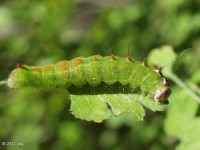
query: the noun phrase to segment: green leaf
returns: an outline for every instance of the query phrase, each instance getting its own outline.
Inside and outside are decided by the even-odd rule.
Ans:
[[[198,118],[200,117],[196,118],[191,121],[187,124],[187,128],[185,128],[184,133],[181,138],[181,143],[177,146],[176,150],[198,150],[200,147],[200,141],[199,143],[200,137],[199,139],[200,131],[199,129],[200,125],[200,118]]]
[[[167,111],[167,117],[165,121],[164,127],[165,131],[168,135],[173,136],[179,139],[181,142],[176,148],[176,150],[195,150],[199,149],[200,145],[199,141],[200,129],[199,131],[200,122],[200,118],[195,118],[199,106],[197,102],[191,99],[193,98],[188,95],[182,90],[178,88],[173,89],[173,91],[177,94],[172,94],[171,98],[175,100],[171,105]]]
[[[165,121],[165,130],[168,135],[174,136],[178,138],[181,138],[183,135],[185,131],[185,130],[191,122],[195,116],[197,112],[198,108],[198,103],[195,101],[191,99],[193,98],[186,94],[183,90],[182,90],[178,88],[174,88],[172,93],[171,98],[173,101],[171,101],[171,104],[167,111],[167,117]],[[178,122],[177,120],[178,117]]]
[[[128,112],[134,113],[138,120],[143,120],[143,119],[145,115],[145,111],[142,105],[143,105],[154,111],[159,110],[164,110],[166,106],[167,105],[157,103],[147,97],[146,97],[140,93],[130,93],[128,90],[123,93],[120,89],[118,85],[113,85],[109,87],[108,85],[101,85],[96,87],[86,86],[80,88],[74,87],[70,89],[69,89],[71,101],[71,110],[72,114],[74,114],[76,118],[80,118],[88,121],[101,122],[105,119],[109,119],[112,115],[117,116],[121,114],[121,113]]]

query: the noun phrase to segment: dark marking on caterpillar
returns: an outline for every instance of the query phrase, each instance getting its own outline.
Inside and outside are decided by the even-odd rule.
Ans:
[[[111,105],[107,102],[106,101],[106,105],[108,109],[112,111],[112,109]]]
[[[146,66],[147,66],[147,61],[148,60],[144,59],[141,64],[141,65]]]
[[[23,64],[17,63],[16,66],[18,68],[24,69],[27,70],[27,69]]]
[[[115,60],[115,57],[113,53],[111,56],[112,61],[113,60]]]
[[[116,118],[117,116],[113,111],[112,107],[109,103],[109,102],[106,101],[106,105],[109,110],[113,113]]]
[[[162,76],[163,76],[162,73],[162,69],[165,68],[160,66],[156,69],[154,70],[161,75]]]
[[[128,61],[134,62],[133,61],[130,55],[129,54],[126,58],[127,62]]]
[[[69,89],[75,87],[81,88],[86,85],[94,88],[94,90],[97,86],[106,85],[103,87],[115,85],[122,88],[114,92],[132,93],[140,93],[146,96],[150,97],[157,102],[162,102],[166,101],[169,96],[171,92],[168,83],[167,79],[163,76],[161,66],[157,72],[152,69],[146,65],[146,60],[142,62],[134,61],[129,55],[124,58],[116,56],[112,54],[111,56],[104,56],[96,55],[85,58],[86,57],[80,57],[73,59],[70,61],[60,61],[54,65],[36,66],[30,66],[22,64],[17,64],[16,68],[9,76],[7,81],[7,85],[12,88],[16,88],[28,86],[50,88],[61,87]],[[99,92],[106,92],[108,91],[100,89]]]

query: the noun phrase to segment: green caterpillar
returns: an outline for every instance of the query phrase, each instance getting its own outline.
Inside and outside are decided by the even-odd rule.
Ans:
[[[26,87],[24,86],[41,87],[49,88],[62,87],[68,88],[71,86],[81,87],[87,84],[93,87],[97,87],[100,83],[104,83],[108,85],[112,85],[116,83],[120,83],[122,85],[128,85],[133,91],[138,88],[144,93],[153,99],[157,102],[162,102],[166,101],[169,96],[171,92],[167,81],[163,76],[160,68],[158,72],[146,66],[144,62],[143,63],[132,60],[130,57],[123,58],[112,55],[113,56],[105,56],[95,55],[87,58],[81,57],[76,58],[69,61],[60,61],[54,65],[38,66],[30,66],[21,64],[17,64],[17,68],[10,74],[6,83],[8,87],[15,88]]]

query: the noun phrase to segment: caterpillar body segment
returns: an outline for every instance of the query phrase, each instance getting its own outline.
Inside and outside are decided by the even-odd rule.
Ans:
[[[77,87],[80,87],[86,84],[88,84],[93,87],[98,85],[103,82],[107,84],[107,85],[111,85],[117,82],[123,85],[129,85],[132,90],[138,89],[145,93],[150,97],[156,101],[161,102],[167,99],[171,91],[167,84],[162,82],[163,80],[167,81],[161,73],[157,72],[152,69],[148,67],[143,63],[132,60],[130,57],[126,58],[123,58],[112,55],[113,56],[105,56],[95,55],[87,58],[81,57],[76,58],[69,61],[60,61],[54,65],[36,66],[32,66],[17,64],[17,68],[10,74],[7,81],[7,85],[12,88],[16,88],[28,86],[39,87],[52,88],[59,87],[63,87],[67,88],[73,85]]]

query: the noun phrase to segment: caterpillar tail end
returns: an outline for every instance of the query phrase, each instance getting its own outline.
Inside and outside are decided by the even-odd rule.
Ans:
[[[4,85],[10,88],[13,88],[14,87],[12,83],[8,80],[4,80],[0,81],[0,86],[3,86]]]

